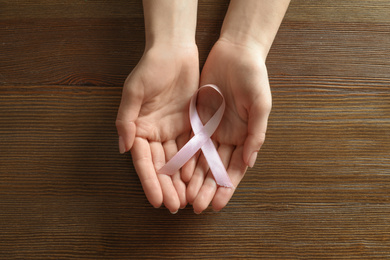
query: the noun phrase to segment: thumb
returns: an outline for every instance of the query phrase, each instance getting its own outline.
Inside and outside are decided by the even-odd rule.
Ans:
[[[140,91],[133,91],[133,89],[138,89],[130,87],[125,84],[122,95],[122,97],[117,116],[116,121],[116,126],[119,137],[119,148],[120,154],[130,150],[132,147],[135,139],[136,131],[136,126],[135,122],[138,117],[141,106],[142,105],[143,95]]]
[[[267,127],[268,119],[271,109],[272,105],[271,96],[265,98],[264,97],[259,99],[250,106],[248,121],[248,134],[244,144],[243,157],[244,162],[250,167],[252,168],[256,161],[258,152],[265,140],[266,131]]]

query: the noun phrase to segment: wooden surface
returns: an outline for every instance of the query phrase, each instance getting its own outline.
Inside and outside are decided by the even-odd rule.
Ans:
[[[0,5],[0,259],[212,259],[229,258],[262,259],[390,259],[390,2],[386,0],[361,1],[333,0],[315,1],[293,0],[267,60],[273,96],[273,110],[270,117],[267,139],[254,168],[248,171],[228,206],[218,214],[208,209],[203,215],[195,215],[190,206],[173,216],[165,208],[155,209],[147,203],[129,156],[118,154],[116,129],[114,123],[124,80],[142,54],[144,42],[142,7],[140,1],[63,1],[1,0]],[[205,1],[200,1],[197,39],[203,64],[209,50],[216,39],[228,2],[223,0]]]

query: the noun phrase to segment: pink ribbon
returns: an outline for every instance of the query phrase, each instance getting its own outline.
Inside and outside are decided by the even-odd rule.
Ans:
[[[221,92],[217,86],[209,84],[201,87],[199,89],[193,96],[191,100],[189,109],[190,121],[194,136],[158,171],[158,173],[171,175],[178,171],[200,148],[204,155],[212,173],[217,184],[226,187],[234,187],[229,177],[218,153],[210,137],[211,137],[217,128],[223,116],[225,108],[225,101]],[[218,92],[222,98],[222,102],[219,108],[206,124],[204,126],[200,119],[196,109],[196,104],[198,93],[202,88],[211,88]]]

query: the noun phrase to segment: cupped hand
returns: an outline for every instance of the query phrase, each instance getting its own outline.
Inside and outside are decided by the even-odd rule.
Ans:
[[[187,204],[185,183],[181,179],[179,171],[171,176],[156,173],[185,143],[190,137],[191,130],[189,122],[188,107],[190,98],[197,89],[199,84],[198,50],[195,44],[193,46],[179,47],[171,45],[165,46],[154,46],[146,51],[138,64],[125,81],[120,106],[118,112],[116,123],[119,139],[119,148],[121,153],[131,150],[133,163],[143,187],[146,196],[151,204],[155,207],[159,207],[163,203],[173,213]]]
[[[253,167],[259,150],[265,139],[268,117],[271,110],[272,100],[265,61],[260,50],[254,49],[250,46],[234,44],[224,39],[220,39],[213,47],[207,59],[201,74],[200,85],[209,84],[215,84],[221,89],[226,101],[226,108],[224,116],[212,139],[225,166],[234,186],[237,187],[244,175],[248,166]],[[218,211],[226,205],[234,193],[235,188],[218,187],[214,180],[204,157],[200,155],[196,166],[191,169],[192,163],[188,163],[183,170],[182,179],[189,182],[187,189],[187,200],[192,203],[195,213],[201,213],[211,203],[214,210]],[[210,93],[204,93],[200,92],[198,98],[198,111],[201,118],[205,123],[221,102]]]

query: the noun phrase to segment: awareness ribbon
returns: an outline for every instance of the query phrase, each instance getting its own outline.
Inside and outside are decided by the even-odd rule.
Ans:
[[[217,184],[226,187],[234,187],[230,179],[218,153],[210,137],[211,137],[217,128],[223,116],[225,108],[225,101],[221,92],[217,86],[210,84],[200,87],[191,99],[189,111],[191,125],[194,135],[157,173],[172,175],[176,172],[200,149],[201,149]],[[196,104],[198,93],[203,88],[213,88],[222,98],[222,103],[218,109],[204,126],[200,119],[196,109]]]

